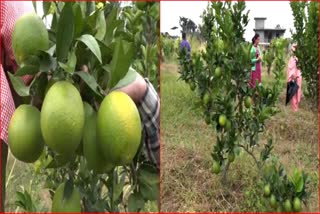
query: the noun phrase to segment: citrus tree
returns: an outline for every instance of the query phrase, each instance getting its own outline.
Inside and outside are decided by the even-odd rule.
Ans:
[[[27,163],[34,163],[35,176],[45,175],[44,188],[48,188],[51,196],[53,212],[133,211],[134,212],[146,210],[145,205],[158,202],[159,192],[159,176],[158,169],[144,157],[142,150],[142,134],[140,116],[136,105],[126,93],[112,90],[130,83],[135,77],[134,67],[145,76],[157,83],[157,54],[156,45],[158,28],[159,4],[154,2],[144,3],[138,2],[124,8],[116,2],[43,2],[44,18],[49,15],[53,17],[50,28],[46,29],[40,17],[35,14],[24,15],[16,23],[13,36],[13,48],[19,67],[16,73],[8,75],[18,96],[24,97],[25,103],[17,108],[10,123],[9,130],[9,144],[12,154],[18,159]],[[37,211],[37,207],[33,202],[28,192],[18,192],[16,204],[26,211]],[[25,75],[33,75],[33,80],[27,87],[20,77]],[[148,25],[153,31],[147,31],[154,36],[142,33]],[[144,52],[150,46],[152,51]]]
[[[240,149],[250,155],[256,164],[261,180],[262,186],[266,185],[268,190],[272,184],[273,199],[280,205],[269,207],[272,211],[278,209],[287,210],[284,204],[286,200],[293,201],[295,196],[303,197],[307,195],[302,193],[305,189],[305,181],[302,173],[297,173],[295,180],[299,180],[299,190],[291,187],[295,185],[285,174],[285,170],[273,169],[264,174],[264,170],[268,165],[275,166],[270,160],[274,156],[270,155],[273,148],[271,137],[265,144],[259,139],[265,128],[266,121],[278,112],[276,103],[283,87],[280,83],[284,76],[286,41],[279,39],[274,41],[270,50],[271,59],[269,63],[270,69],[274,76],[276,82],[271,86],[266,86],[257,82],[255,88],[249,87],[251,69],[250,50],[252,46],[244,40],[243,35],[249,20],[248,16],[249,12],[245,12],[246,7],[244,2],[233,3],[229,2],[211,2],[202,15],[203,21],[202,34],[206,41],[206,49],[200,53],[193,54],[191,59],[187,58],[185,49],[180,52],[181,74],[180,78],[190,84],[191,90],[196,90],[197,94],[200,99],[199,106],[202,110],[205,122],[213,127],[216,132],[216,141],[212,153],[213,164],[212,171],[217,174],[222,171],[222,182],[227,183],[227,173],[230,165],[235,159]],[[284,189],[277,191],[279,186]],[[269,193],[265,196],[270,197]]]
[[[177,52],[174,51],[175,47],[174,40],[170,38],[163,36],[161,36],[161,42],[162,56],[162,60],[172,59],[170,58],[172,58],[172,54]]]
[[[295,32],[293,32],[293,39],[297,44],[298,48],[294,54],[298,57],[298,66],[301,70],[303,78],[307,81],[306,89],[306,96],[311,100],[315,107],[317,107],[318,101],[318,94],[319,90],[318,79],[319,72],[318,71],[318,43],[319,37],[315,36],[319,33],[318,27],[319,9],[318,2],[307,2],[291,1],[290,4],[294,18],[294,22]]]

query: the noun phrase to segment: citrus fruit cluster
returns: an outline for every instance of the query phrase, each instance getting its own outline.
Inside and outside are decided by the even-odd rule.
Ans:
[[[88,103],[83,101],[80,93],[76,86],[70,82],[65,80],[51,81],[47,88],[40,112],[36,107],[29,104],[20,105],[16,110],[13,115],[10,122],[8,132],[10,150],[14,157],[21,161],[28,163],[32,163],[39,159],[44,150],[46,144],[57,156],[64,157],[68,160],[76,154],[83,155],[86,160],[88,169],[92,170],[97,174],[109,172],[113,167],[124,165],[131,163],[138,150],[141,140],[141,122],[138,110],[132,99],[125,93],[118,91],[114,91],[108,94],[103,100],[100,107],[97,107],[97,111]],[[35,14],[28,14],[23,16],[16,22],[13,35],[13,51],[19,65],[23,66],[25,61],[31,56],[36,56],[40,50],[44,51],[49,48],[49,40],[47,30],[41,19]],[[64,194],[65,184],[63,183],[58,188],[53,199],[52,211],[68,211],[76,212],[81,211],[80,202],[80,192],[74,187],[72,194],[66,199]]]

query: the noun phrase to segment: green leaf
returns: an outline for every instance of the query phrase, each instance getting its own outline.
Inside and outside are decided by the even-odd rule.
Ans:
[[[73,181],[74,180],[70,179],[65,183],[63,195],[63,200],[66,200],[70,198],[74,189],[73,182]]]
[[[97,33],[95,34],[95,38],[98,40],[102,41],[104,38],[106,31],[106,22],[104,12],[103,10],[100,10],[98,15],[97,18],[96,23]]]
[[[126,211],[131,212],[137,212],[141,210],[144,206],[144,200],[142,196],[138,192],[134,192],[136,193],[131,194],[128,200],[128,210]]]
[[[83,71],[79,71],[81,72],[76,72],[73,74],[80,76],[83,81],[95,92],[98,96],[103,97],[102,90],[98,84],[97,83],[94,77],[88,73]]]
[[[42,72],[39,76],[37,76],[35,81],[30,88],[30,95],[32,96],[36,96],[43,100],[45,91],[48,81],[47,73]]]
[[[140,183],[140,190],[141,194],[145,200],[151,200],[149,201],[158,200],[159,198],[159,185],[151,185],[144,183]]]
[[[81,5],[77,4],[75,4],[73,5],[73,9],[75,20],[75,36],[76,38],[80,36],[84,26],[84,20],[83,16],[84,16],[82,12]]]
[[[100,63],[102,63],[101,54],[101,52],[98,44],[96,40],[92,35],[87,34],[83,35],[80,38],[76,39],[84,43],[97,58],[98,59]]]
[[[68,56],[68,52],[72,43],[74,34],[74,19],[72,7],[70,2],[69,2],[67,3],[66,3],[62,10],[58,25],[57,34],[56,39],[57,37],[56,49],[57,59],[59,62],[63,62],[67,57]]]
[[[141,167],[138,172],[138,182],[139,180],[140,191],[144,199],[149,200],[158,200],[159,196],[159,176],[158,171],[153,168],[146,165],[145,165]]]
[[[107,26],[104,40],[106,43],[107,44],[111,43],[113,36],[114,31],[115,29],[121,21],[117,20],[118,12],[118,8],[116,7],[114,7],[111,12],[107,17],[106,22],[106,26]]]
[[[59,62],[58,61],[59,66],[65,70],[65,71],[69,73],[73,73],[75,70],[77,59],[74,51],[70,52],[69,51],[68,58],[68,62],[66,64]]]
[[[138,174],[138,179],[140,182],[152,185],[158,185],[159,183],[159,173],[154,170],[151,171],[151,170],[145,167],[145,169],[139,169]]]
[[[40,59],[40,71],[44,71],[46,72],[52,70],[54,71],[56,69],[57,65],[56,58],[53,58],[51,54],[51,53],[53,50],[51,49],[55,49],[55,45],[47,51],[46,52],[42,51],[39,57]]]
[[[39,72],[39,66],[31,65],[26,65],[18,69],[16,73],[14,74],[17,76],[31,75],[35,74]]]
[[[16,76],[15,77],[12,73],[8,72],[9,77],[13,86],[13,87],[18,95],[23,97],[25,96],[29,96],[30,87],[26,86],[21,78],[22,77]]]
[[[43,16],[46,16],[48,13],[52,2],[44,1],[42,2],[43,6],[43,10],[44,14]]]
[[[81,10],[83,18],[84,17],[86,16],[87,5],[86,7],[86,2],[83,2],[81,1],[76,4],[80,5]]]
[[[296,169],[295,168],[293,175],[291,177],[291,181],[293,184],[295,188],[295,191],[298,193],[302,191],[304,186],[304,182],[302,172]]]
[[[125,179],[120,179],[120,181],[117,181],[118,176],[114,176],[113,187],[113,202],[117,201],[121,194],[122,193],[125,182]],[[117,173],[116,169],[114,172],[115,173]]]
[[[133,55],[133,43],[130,43],[121,39],[117,39],[113,56],[111,63],[111,80],[109,83],[109,88],[113,88],[126,74],[127,73],[132,61]]]

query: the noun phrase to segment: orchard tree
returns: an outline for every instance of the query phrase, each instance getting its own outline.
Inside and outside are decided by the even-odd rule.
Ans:
[[[293,34],[293,40],[296,42],[298,47],[295,53],[298,59],[298,66],[301,70],[303,78],[306,80],[307,84],[306,86],[307,90],[305,95],[309,98],[314,105],[315,109],[318,105],[318,97],[319,87],[318,80],[319,76],[318,59],[318,55],[319,37],[315,36],[319,34],[318,22],[319,14],[319,3],[311,1],[312,2],[307,2],[291,1],[290,4],[292,11],[294,19],[295,32]]]
[[[299,193],[305,189],[302,173],[297,173],[296,180],[300,181],[299,185],[303,189],[295,189],[287,185],[292,183],[285,174],[284,170],[274,169],[275,163],[270,162],[273,147],[271,137],[264,145],[259,138],[264,131],[266,121],[279,111],[276,106],[280,92],[284,91],[280,82],[284,77],[286,41],[280,39],[274,40],[271,49],[273,57],[269,63],[275,65],[270,68],[275,78],[274,84],[270,87],[257,83],[255,89],[249,86],[250,79],[251,65],[250,54],[251,44],[245,42],[243,35],[249,20],[248,16],[249,12],[245,12],[245,1],[236,3],[226,2],[211,2],[203,14],[202,36],[206,39],[206,49],[200,53],[193,54],[191,59],[187,58],[185,50],[180,53],[181,74],[180,78],[190,84],[191,91],[195,89],[200,100],[200,106],[206,123],[212,126],[216,132],[216,142],[213,148],[212,155],[213,162],[212,171],[217,174],[222,171],[222,182],[227,183],[227,173],[230,165],[235,159],[240,148],[252,157],[259,172],[261,184],[267,186],[267,197],[271,197],[268,192],[274,193],[273,199],[282,206],[267,208],[273,210],[279,207],[285,211],[283,204],[287,200],[292,201],[294,196],[304,197],[307,195]],[[264,169],[270,165],[273,170],[265,170],[269,173],[264,174]],[[285,190],[277,191],[277,186],[282,186]],[[260,155],[256,156],[259,151]]]

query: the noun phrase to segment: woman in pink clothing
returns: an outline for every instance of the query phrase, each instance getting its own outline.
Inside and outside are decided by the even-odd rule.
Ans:
[[[1,143],[0,147],[1,151],[1,177],[1,189],[2,193],[0,196],[1,204],[0,211],[3,212],[4,210],[5,192],[5,182],[6,168],[8,152],[8,126],[13,113],[15,111],[15,107],[14,96],[15,98],[14,90],[11,90],[7,77],[6,72],[11,71],[16,71],[17,67],[14,57],[12,47],[12,35],[14,27],[15,22],[19,17],[25,13],[34,12],[32,2],[22,2],[0,1],[1,9],[0,25],[1,41],[1,52],[0,71],[1,105],[0,104],[1,111]],[[22,78],[27,85],[32,77],[28,76]]]
[[[288,66],[287,77],[287,82],[293,81],[294,79],[299,87],[299,88],[295,95],[292,97],[291,101],[291,105],[294,112],[298,111],[298,107],[301,100],[302,92],[302,77],[301,72],[298,68],[297,66],[298,58],[295,56],[294,55],[295,50],[296,52],[297,44],[292,44],[292,49],[291,47],[292,55],[289,60]]]
[[[250,51],[251,65],[252,63],[251,74],[251,79],[250,86],[251,88],[255,88],[256,86],[256,82],[257,80],[260,85],[261,81],[261,71],[262,67],[261,63],[262,59],[262,52],[259,46],[260,37],[259,34],[255,34],[253,38],[252,39],[252,47]]]

